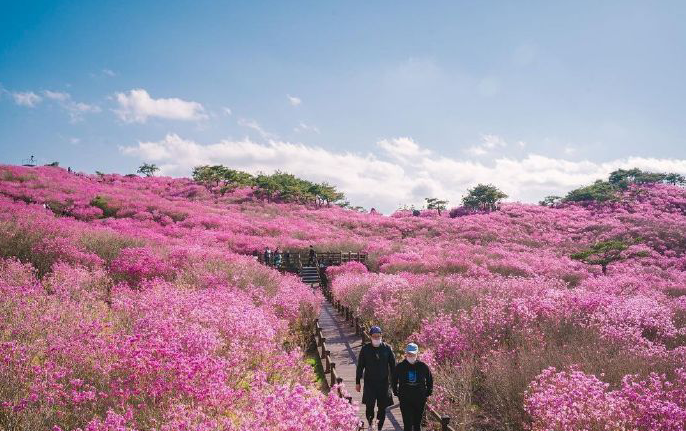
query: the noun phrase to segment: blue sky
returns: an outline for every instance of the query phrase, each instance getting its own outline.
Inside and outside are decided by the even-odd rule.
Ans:
[[[129,173],[144,161],[158,163],[165,175],[186,176],[194,164],[221,163],[250,171],[282,169],[311,179],[338,184],[355,203],[391,211],[400,204],[420,204],[425,196],[439,196],[457,204],[465,190],[479,182],[492,182],[507,191],[513,200],[534,201],[550,193],[561,193],[622,167],[685,171],[685,1],[609,1],[564,2],[539,1],[353,2],[146,2],[3,2],[0,22],[0,163],[19,163],[33,153],[41,162],[57,161],[78,170]]]

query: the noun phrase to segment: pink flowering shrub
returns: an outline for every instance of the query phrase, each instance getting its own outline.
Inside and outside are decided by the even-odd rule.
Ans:
[[[548,368],[529,386],[525,401],[525,409],[532,418],[532,431],[554,430],[569,431],[575,431],[583,429],[598,430],[626,429],[631,425],[626,413],[629,406],[627,401],[608,392],[609,385],[601,381],[594,376],[575,370],[557,373],[554,368]]]
[[[331,266],[327,267],[326,272],[328,278],[333,278],[341,274],[346,273],[364,273],[368,272],[367,267],[363,263],[355,261],[350,261],[336,266]]]
[[[609,384],[603,382],[596,377],[573,368],[568,371],[556,372],[555,368],[547,368],[528,387],[525,398],[525,410],[531,418],[531,424],[529,428],[533,431],[558,430],[564,431],[629,429],[647,431],[677,431],[685,429],[685,414],[684,407],[685,397],[684,372],[681,384],[675,385],[665,380],[665,377],[652,372],[647,380],[640,380],[635,376],[626,376],[623,380],[622,387],[617,390],[609,390]]]
[[[143,280],[155,278],[171,279],[174,274],[174,268],[163,258],[148,248],[143,247],[137,248],[127,248],[122,250],[117,258],[110,264],[110,271],[115,279],[126,281],[131,287],[138,286]]]
[[[337,429],[341,421],[352,420],[348,408],[330,412],[312,385],[312,377],[298,346],[284,353],[281,341],[288,331],[288,324],[266,307],[255,305],[250,296],[228,286],[202,289],[182,289],[159,279],[145,283],[141,292],[119,285],[113,290],[111,308],[97,297],[87,294],[101,275],[60,267],[41,284],[11,261],[2,265],[15,267],[14,283],[30,281],[29,286],[2,284],[2,312],[7,317],[0,325],[3,336],[1,342],[0,391],[7,424],[18,424],[31,428],[47,422],[68,429],[79,426],[102,427],[116,419],[133,429],[147,428],[169,413],[167,408],[184,405],[189,416],[200,414],[210,420],[218,420],[230,411],[236,415],[226,429],[240,429],[263,420],[263,413],[255,407],[271,400],[271,404],[280,407],[271,414],[275,421],[280,417],[293,426],[306,426],[311,420],[304,417],[285,418],[293,399],[274,398],[273,394],[285,385],[296,390],[300,404],[306,399],[312,415],[332,423],[332,429]],[[53,292],[48,286],[59,286],[66,275],[79,286]],[[104,422],[97,418],[111,410]],[[78,288],[85,294],[74,295]]]

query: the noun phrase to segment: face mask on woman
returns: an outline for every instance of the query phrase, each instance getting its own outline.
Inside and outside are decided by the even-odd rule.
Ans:
[[[379,347],[381,344],[381,338],[377,339],[372,339],[371,341],[373,346],[375,347]]]

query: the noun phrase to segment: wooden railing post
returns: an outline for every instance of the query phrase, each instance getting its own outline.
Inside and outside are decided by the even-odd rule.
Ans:
[[[329,373],[331,368],[330,369],[331,361],[330,354],[330,350],[325,350],[325,368],[324,373]]]
[[[442,431],[449,431],[449,429],[450,417],[446,416],[442,416],[441,419],[441,423]]]

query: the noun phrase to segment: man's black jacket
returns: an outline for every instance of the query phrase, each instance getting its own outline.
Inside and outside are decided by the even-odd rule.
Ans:
[[[414,364],[410,364],[407,360],[404,360],[397,364],[392,375],[391,384],[394,395],[400,398],[424,398],[431,395],[433,390],[433,378],[430,369],[424,362],[417,360]]]
[[[368,382],[378,382],[386,380],[388,381],[389,373],[393,371],[396,365],[395,357],[392,348],[387,344],[382,342],[379,347],[375,347],[370,343],[364,345],[361,349],[358,359],[356,373],[356,384],[360,384],[361,378]]]

